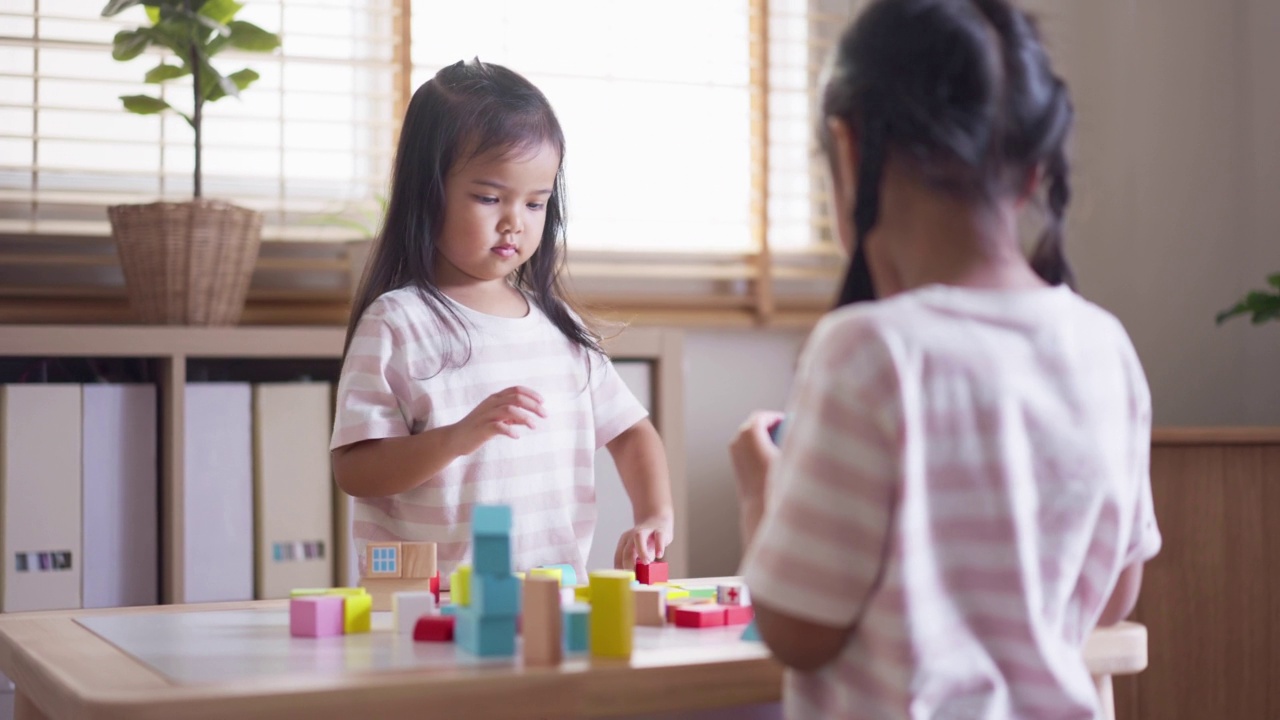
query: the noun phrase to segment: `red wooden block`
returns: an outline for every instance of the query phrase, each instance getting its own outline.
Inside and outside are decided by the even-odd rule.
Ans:
[[[429,579],[429,591],[433,593],[435,597],[438,606],[440,603],[440,576],[438,571]]]
[[[656,583],[667,582],[669,580],[667,563],[663,561],[657,561],[647,564],[637,562],[635,569],[637,581],[642,584],[651,585]]]
[[[679,627],[701,628],[706,627],[722,626],[726,624],[726,611],[724,606],[712,604],[699,604],[679,607],[675,612],[675,624]]]
[[[451,615],[440,615],[436,616],[428,615],[418,619],[414,629],[413,637],[414,641],[450,642],[454,640],[454,633],[456,617]]]
[[[754,612],[752,606],[726,606],[726,625],[744,625],[749,623],[754,617]]]

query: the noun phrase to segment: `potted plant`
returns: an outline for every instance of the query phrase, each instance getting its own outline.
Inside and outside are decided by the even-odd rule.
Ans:
[[[281,45],[279,37],[253,24],[233,19],[244,5],[234,0],[110,0],[101,15],[108,18],[134,6],[144,5],[150,24],[115,34],[112,55],[118,61],[129,61],[153,46],[171,50],[178,64],[163,59],[145,75],[145,82],[157,84],[189,77],[192,91],[188,113],[151,94],[121,96],[124,109],[139,114],[174,112],[184,118],[194,131],[195,168],[192,201],[111,206],[108,211],[132,309],[142,322],[200,325],[233,325],[239,321],[259,248],[262,218],[259,212],[203,197],[201,160],[203,105],[230,96],[237,96],[260,76],[248,68],[224,75],[213,66],[210,59],[227,48],[268,53]]]
[[[1280,273],[1275,273],[1268,277],[1267,282],[1271,289],[1250,291],[1232,307],[1219,313],[1216,319],[1219,325],[1232,317],[1239,315],[1251,314],[1253,324],[1261,324],[1271,320],[1280,321]]]

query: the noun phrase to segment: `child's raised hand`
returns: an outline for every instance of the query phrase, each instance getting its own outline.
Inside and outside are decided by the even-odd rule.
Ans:
[[[674,525],[672,517],[667,516],[659,516],[638,522],[635,527],[623,533],[619,540],[615,553],[615,569],[634,569],[637,562],[650,563],[664,556],[665,550],[672,541]]]
[[[519,438],[515,426],[520,424],[535,430],[535,416],[546,418],[542,395],[526,387],[514,386],[489,396],[464,418],[452,426],[454,431],[455,447],[459,455],[471,454],[496,435],[505,435],[512,438]]]
[[[785,418],[782,413],[767,411],[757,411],[748,417],[731,443],[729,449],[737,480],[740,499],[746,501],[763,501],[766,495],[766,480],[770,467],[779,454],[779,450],[770,435],[770,430]]]

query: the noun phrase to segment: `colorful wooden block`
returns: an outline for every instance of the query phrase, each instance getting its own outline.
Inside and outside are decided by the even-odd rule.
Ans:
[[[472,537],[493,536],[509,537],[511,533],[513,524],[512,507],[505,505],[477,505],[473,507],[472,520]],[[511,572],[508,567],[505,572]]]
[[[454,605],[465,606],[469,605],[469,599],[470,595],[469,591],[472,568],[467,565],[459,565],[450,576],[450,600]]]
[[[344,633],[349,634],[369,632],[371,628],[371,624],[373,605],[373,598],[369,595],[349,595],[342,598],[344,602]]]
[[[460,608],[459,605],[449,603],[451,604],[440,605],[440,611],[441,615],[448,616],[456,616],[457,612]]]
[[[555,580],[558,586],[563,584],[563,572],[561,568],[549,567],[539,567],[528,570],[528,576],[533,577],[547,577]]]
[[[553,577],[532,575],[525,579],[523,587],[523,611],[521,616],[523,629],[523,657],[525,665],[534,666],[557,665],[561,662],[564,642],[559,581]]]
[[[661,561],[655,561],[647,564],[637,562],[635,568],[635,576],[639,583],[646,585],[669,581],[667,562]]]
[[[737,582],[731,583],[722,583],[717,586],[717,603],[726,606],[751,606],[749,591],[745,585]]]
[[[678,585],[672,584],[668,582],[662,583],[653,583],[653,585],[666,588],[666,597],[668,601],[681,599],[690,597],[689,591]]]
[[[393,624],[400,634],[408,635],[412,633],[419,618],[428,615],[434,615],[439,613],[434,594],[428,592],[396,592],[393,596]]]
[[[513,575],[500,576],[492,575],[475,575],[470,579],[469,596],[469,606],[481,616],[488,617],[492,616],[513,617],[520,614],[520,603],[521,581]]]
[[[721,626],[725,625],[726,617],[725,607],[715,604],[688,604],[675,609],[675,623],[678,627],[699,628]]]
[[[511,552],[511,544],[509,536],[478,536],[474,539],[473,546],[472,562],[475,574],[494,575],[510,575],[512,571]]]
[[[438,569],[437,572],[429,579],[429,591],[435,595],[437,603],[439,605],[440,595],[440,577]]]
[[[748,624],[741,636],[741,640],[748,642],[762,642],[756,623],[753,621]]]
[[[635,608],[634,616],[636,625],[661,627],[665,625],[666,605],[664,588],[647,585],[642,585],[633,589]]]
[[[677,608],[691,605],[704,604],[711,604],[710,600],[706,599],[687,597],[675,599],[668,598],[667,602],[666,617],[668,623],[674,624],[675,620],[675,612]]]
[[[634,624],[635,611],[630,572],[614,570],[598,570],[589,573],[592,611],[590,615],[590,642],[591,654],[596,657],[619,658],[629,658],[632,650],[632,632]]]
[[[443,642],[450,642],[454,640],[456,617],[451,615],[429,615],[420,618],[415,625],[412,638],[416,641]]]
[[[576,571],[572,564],[562,563],[563,564],[545,565],[540,567],[539,570],[558,570],[560,573],[560,582],[561,586],[567,586],[579,584]]]
[[[689,592],[690,596],[694,598],[715,600],[718,595],[717,587],[684,587]]]
[[[289,607],[290,635],[297,637],[324,637],[344,634],[344,597],[332,595],[314,595],[310,596],[291,598]]]
[[[585,584],[573,586],[575,601],[590,604],[590,586]]]
[[[429,592],[429,579],[421,578],[371,578],[367,577],[361,579],[362,587],[366,594],[372,597],[373,611],[380,612],[393,611],[393,597],[396,592]]]
[[[574,587],[560,587],[559,590],[560,601],[562,605],[573,603],[577,601],[575,589]]]
[[[516,617],[487,617],[477,614],[473,608],[462,608],[458,614],[455,629],[455,639],[459,646],[467,652],[478,657],[508,657],[515,655]]]
[[[435,543],[425,542],[402,542],[402,578],[431,578],[437,574],[437,547]]]
[[[754,610],[752,606],[746,606],[733,605],[729,606],[725,606],[726,614],[725,624],[730,626],[735,625],[745,625],[751,622],[754,617]]]
[[[290,591],[290,597],[302,597],[322,595],[334,595],[341,596],[353,594],[367,594],[367,590],[362,587],[336,587],[332,588],[295,588]]]
[[[590,622],[591,606],[584,603],[575,603],[568,605],[562,606],[562,616],[565,651],[570,653],[585,652],[589,650]]]
[[[402,547],[400,542],[370,542],[366,544],[365,553],[366,562],[363,577],[378,578],[402,578]]]

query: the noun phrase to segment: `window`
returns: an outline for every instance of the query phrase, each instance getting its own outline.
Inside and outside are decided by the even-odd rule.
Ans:
[[[390,547],[378,547],[372,549],[372,572],[375,574],[393,574],[397,572],[397,557],[396,548]]]

